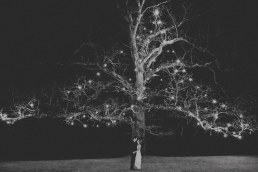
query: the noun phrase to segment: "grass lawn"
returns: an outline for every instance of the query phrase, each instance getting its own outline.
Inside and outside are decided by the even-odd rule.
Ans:
[[[146,172],[258,172],[258,157],[252,156],[211,156],[189,157],[166,157],[146,156],[144,158],[141,171]],[[0,172],[125,172],[130,171],[129,168],[130,158],[128,155],[127,157],[106,159],[92,159],[70,160],[62,160],[40,161],[20,161],[4,162],[0,162]]]

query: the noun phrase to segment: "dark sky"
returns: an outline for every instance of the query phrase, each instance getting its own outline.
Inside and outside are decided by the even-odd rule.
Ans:
[[[1,36],[0,67],[1,87],[2,91],[16,85],[15,87],[24,86],[28,85],[43,79],[44,82],[48,82],[48,78],[57,78],[62,75],[62,70],[54,65],[70,57],[75,49],[88,40],[98,40],[95,42],[109,43],[109,40],[121,39],[120,35],[125,35],[117,22],[117,14],[115,0],[78,0],[26,1],[15,1],[8,0],[0,2],[1,10]],[[220,82],[228,90],[232,89],[235,92],[249,91],[258,97],[258,72],[256,59],[258,52],[257,39],[258,19],[257,21],[258,13],[255,7],[255,1],[237,0],[210,0],[208,1],[202,0],[192,1],[192,10],[198,13],[203,13],[208,10],[208,12],[197,20],[196,28],[202,30],[210,34],[211,49],[215,51],[224,69]]]

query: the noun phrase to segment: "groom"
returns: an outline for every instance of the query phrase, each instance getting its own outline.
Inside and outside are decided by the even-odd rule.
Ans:
[[[131,159],[130,170],[134,170],[135,159],[136,155],[135,151],[137,151],[137,139],[138,138],[134,137],[131,142],[130,148],[131,154]]]

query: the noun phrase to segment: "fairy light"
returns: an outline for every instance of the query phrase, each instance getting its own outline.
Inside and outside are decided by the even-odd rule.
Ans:
[[[83,124],[83,127],[86,128],[89,126],[87,124]]]
[[[157,23],[158,25],[162,25],[162,21],[160,20],[158,20]]]
[[[241,118],[243,118],[243,115],[241,114],[238,116]]]
[[[76,87],[80,90],[83,88],[81,87],[83,86],[79,85]]]
[[[155,9],[153,13],[155,17],[159,16],[160,12],[159,9]]]
[[[223,135],[224,138],[227,138],[228,136],[225,132]]]
[[[132,81],[131,77],[130,79],[129,77],[129,81]]]
[[[102,66],[107,67],[107,64],[106,63]]]
[[[86,118],[86,115],[81,116],[84,118]]]
[[[233,126],[229,123],[227,123],[227,127],[230,127]]]
[[[71,122],[72,127],[74,124],[74,122]]]
[[[194,80],[191,78],[187,79],[191,82]]]
[[[176,63],[180,63],[181,62],[178,58],[176,61]]]
[[[32,107],[33,109],[34,105],[33,103],[32,103],[30,103],[30,107]]]
[[[226,105],[225,104],[221,104],[222,109],[223,108],[226,108]]]
[[[120,50],[120,54],[123,54],[125,52],[122,50]]]
[[[100,76],[100,72],[97,72],[96,75],[99,76]]]
[[[212,101],[213,104],[216,104],[217,102],[216,98],[215,100],[214,98]]]
[[[67,93],[69,94],[70,92],[68,89]]]
[[[175,68],[174,73],[177,73],[179,71],[176,69]]]
[[[91,84],[92,82],[92,80],[89,80],[88,83]]]
[[[161,81],[163,81],[162,77],[160,80]]]
[[[187,71],[184,69],[181,71],[184,73]]]

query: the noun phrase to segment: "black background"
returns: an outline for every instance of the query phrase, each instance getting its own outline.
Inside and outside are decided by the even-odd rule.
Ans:
[[[52,1],[1,1],[0,54],[0,104],[4,105],[11,100],[11,93],[33,90],[43,87],[47,87],[54,82],[61,83],[75,76],[73,68],[61,65],[73,58],[73,52],[84,42],[92,40],[106,46],[118,42],[126,42],[126,33],[119,23],[121,23],[115,1],[97,0],[88,1],[82,0],[72,1],[60,0]],[[186,1],[192,5],[191,10],[192,14],[204,14],[192,21],[191,28],[209,36],[209,49],[216,54],[223,70],[218,72],[218,81],[231,97],[236,97],[242,94],[252,95],[253,99],[258,99],[258,77],[257,59],[258,49],[257,45],[258,13],[256,8],[255,1],[235,0],[213,0]],[[1,123],[0,128],[1,140],[0,144],[1,158],[27,158],[31,159],[38,158],[60,158],[110,156],[116,156],[128,153],[128,142],[130,138],[130,128],[127,127],[123,130],[100,127],[100,129],[84,129],[78,126],[68,127],[61,121],[47,119],[43,120],[31,119],[26,121],[21,121],[13,126],[7,126]],[[190,132],[185,137],[157,138],[149,138],[149,153],[165,155],[230,154],[257,154],[257,135],[248,136],[242,141],[229,138],[225,139],[218,136],[209,137],[203,134]]]

